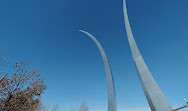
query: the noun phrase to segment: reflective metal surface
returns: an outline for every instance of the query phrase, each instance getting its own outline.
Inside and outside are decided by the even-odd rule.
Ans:
[[[99,49],[103,59],[106,72],[107,83],[108,87],[108,111],[117,111],[116,101],[115,90],[113,78],[110,66],[108,60],[104,51],[101,45],[94,36],[93,36],[89,33],[85,31],[81,30],[79,30],[87,35],[92,38],[92,39],[95,43]]]
[[[139,79],[141,83],[143,90],[149,104],[152,111],[172,111],[172,107],[158,86],[156,82],[152,76],[142,57],[137,46],[134,38],[132,33],[129,21],[126,7],[126,3],[125,0],[123,0],[124,14],[125,25],[128,39],[132,54],[135,65],[138,73]]]

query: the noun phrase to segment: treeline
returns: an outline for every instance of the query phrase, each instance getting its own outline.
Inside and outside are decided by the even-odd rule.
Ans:
[[[38,106],[39,107],[34,110],[37,111],[62,111],[64,110],[58,107],[60,106],[56,105],[53,106],[41,104]],[[82,104],[81,104],[79,109],[72,108],[68,111],[89,111],[89,109],[85,102],[86,101],[82,102]]]
[[[41,78],[41,74],[39,70],[38,69],[34,69],[29,65],[29,61],[9,62],[11,61],[6,60],[4,57],[0,56],[0,111],[60,111],[60,109],[57,104],[51,107],[48,105],[44,105],[41,101],[41,96],[44,92],[46,88],[46,85],[44,84],[44,80],[45,79]],[[72,111],[90,111],[84,101],[78,110],[74,109],[74,108],[70,110]]]

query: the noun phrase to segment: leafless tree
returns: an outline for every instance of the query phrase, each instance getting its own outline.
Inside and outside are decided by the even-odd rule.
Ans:
[[[39,106],[33,111],[50,111],[50,105],[46,105],[41,102],[37,105]]]
[[[52,111],[60,111],[59,106],[58,105],[54,105],[52,108]]]
[[[85,100],[81,105],[79,109],[79,111],[89,111],[88,107],[85,102]]]
[[[44,83],[43,79],[41,79],[39,70],[36,69],[34,70],[29,67],[29,62],[21,61],[20,62],[14,63],[6,62],[9,64],[4,65],[4,66],[0,71],[0,111],[33,111],[39,105],[40,101],[40,99],[39,99],[41,95],[46,88],[46,86]]]

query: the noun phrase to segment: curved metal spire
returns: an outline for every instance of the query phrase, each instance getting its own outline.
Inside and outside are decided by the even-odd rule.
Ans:
[[[104,51],[101,45],[94,36],[93,36],[89,33],[85,31],[81,30],[79,30],[79,31],[84,33],[90,37],[92,38],[92,39],[95,43],[99,49],[103,59],[106,72],[107,83],[108,87],[108,111],[117,111],[116,101],[115,90],[113,78],[110,66],[108,60]]]
[[[123,0],[124,16],[125,24],[127,35],[131,50],[134,62],[138,73],[139,79],[141,83],[143,90],[149,104],[152,111],[172,111],[172,107],[158,86],[156,82],[152,76],[140,53],[133,36],[130,25],[129,21],[126,7],[126,3],[125,0]]]

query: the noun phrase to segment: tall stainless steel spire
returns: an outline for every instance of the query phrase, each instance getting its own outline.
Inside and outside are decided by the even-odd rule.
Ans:
[[[127,10],[126,8],[126,4],[125,0],[123,0],[124,14],[125,25],[128,39],[130,46],[134,62],[138,73],[139,79],[141,83],[143,90],[149,104],[152,111],[172,111],[172,107],[158,86],[156,82],[152,76],[142,57],[137,46],[132,33],[130,25],[128,18]]]
[[[93,40],[99,49],[103,59],[106,72],[107,83],[108,87],[108,111],[117,111],[116,101],[115,90],[113,78],[110,66],[108,60],[104,51],[102,47],[95,37],[93,36],[89,33],[85,31],[81,30],[80,31],[84,33],[93,39]]]

